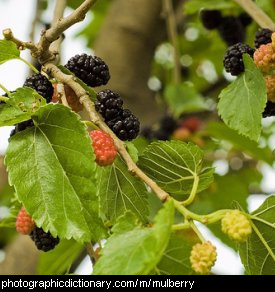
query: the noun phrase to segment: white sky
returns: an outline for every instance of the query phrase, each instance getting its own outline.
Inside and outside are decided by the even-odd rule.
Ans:
[[[6,28],[11,28],[15,36],[23,40],[28,40],[30,25],[35,5],[35,0],[11,0],[7,1],[0,1],[0,29],[1,31]],[[224,274],[240,274],[242,271],[242,266],[238,257],[234,251],[222,244],[219,240],[215,239],[207,229],[208,228],[202,227],[203,234],[217,246],[218,255],[218,259],[214,268],[214,272],[218,272]],[[0,83],[10,90],[14,90],[18,87],[21,87],[25,80],[28,69],[26,65],[19,61],[11,61],[0,66]],[[92,16],[91,15],[82,23],[76,25],[66,32],[66,37],[62,47],[63,48],[62,59],[66,60],[78,53],[87,52],[87,53],[92,51],[85,47],[85,41],[81,38],[74,38],[74,35],[83,28]],[[275,172],[269,167],[264,167],[264,187],[267,192],[275,189]],[[0,130],[0,154],[4,154],[8,144],[8,138],[12,127],[2,127]],[[90,262],[86,259],[77,270],[77,274],[87,274],[91,273],[91,267]],[[252,196],[249,200],[249,204],[251,209],[257,208],[265,198],[262,196]],[[49,21],[52,14],[54,1],[49,1],[51,4],[48,10],[44,16],[44,20]],[[22,57],[29,59],[29,52],[22,52]],[[68,9],[65,13],[69,13]],[[1,89],[0,94],[2,94]]]

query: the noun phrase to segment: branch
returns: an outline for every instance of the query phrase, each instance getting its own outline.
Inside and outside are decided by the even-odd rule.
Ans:
[[[3,35],[6,40],[9,40],[15,43],[17,46],[19,50],[23,50],[28,49],[32,51],[33,53],[37,52],[37,49],[34,43],[30,42],[24,42],[14,37],[12,32],[11,29],[7,28],[2,31]]]
[[[57,95],[58,97],[61,101],[63,105],[69,108],[70,108],[70,107],[67,100],[65,91],[64,86],[62,83],[58,83],[56,88],[57,92]]]
[[[85,0],[75,11],[65,18],[59,18],[56,23],[53,24],[51,28],[45,31],[42,35],[38,44],[37,43],[39,61],[43,64],[47,62],[55,59],[55,55],[50,50],[50,45],[55,41],[61,36],[63,32],[76,23],[83,21],[86,15],[89,10],[96,2],[96,0]],[[60,0],[56,1],[59,2]]]
[[[118,151],[124,160],[128,168],[129,172],[138,177],[148,185],[161,201],[165,201],[170,195],[163,190],[136,165],[130,156],[126,149],[125,145],[110,129],[103,120],[101,116],[96,112],[94,105],[89,96],[81,85],[76,82],[73,76],[64,74],[58,67],[51,63],[47,63],[43,68],[46,73],[54,77],[57,81],[68,85],[74,90],[80,101],[84,106],[87,111],[92,122],[96,124],[99,128],[108,133],[113,139],[116,147]]]
[[[61,18],[63,17],[65,8],[66,8],[67,0],[57,0],[54,12],[54,16],[52,22],[52,26],[56,25]],[[60,55],[60,46],[62,41],[62,37],[58,36],[60,37],[50,45],[50,50],[55,56]]]
[[[164,11],[166,18],[167,31],[169,39],[174,49],[174,82],[179,83],[181,79],[181,72],[180,59],[179,46],[177,32],[177,23],[175,14],[173,8],[172,1],[170,0],[163,0],[163,5]]]
[[[92,263],[93,264],[95,264],[98,258],[94,250],[92,243],[88,243],[87,245],[86,243],[86,249]]]
[[[267,28],[273,31],[275,31],[275,24],[269,16],[262,10],[251,0],[234,0],[237,4],[241,6],[262,28]]]

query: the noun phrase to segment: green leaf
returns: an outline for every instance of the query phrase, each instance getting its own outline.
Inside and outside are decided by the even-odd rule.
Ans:
[[[94,275],[146,275],[155,267],[161,258],[168,244],[174,217],[174,209],[173,202],[170,201],[164,204],[164,205],[155,218],[155,222],[153,226],[149,228],[145,228],[138,226],[131,230],[121,234],[114,234],[108,239],[102,252],[102,254],[95,266],[94,271]]]
[[[20,56],[20,52],[17,47],[15,43],[11,41],[5,40],[0,40],[0,64],[2,64],[10,60],[14,59],[18,59]]]
[[[73,240],[67,241],[69,240],[62,240],[55,249],[49,252],[45,253],[40,253],[38,261],[37,272],[38,275],[61,275],[65,273],[71,266],[77,257],[79,256],[83,249],[82,245]]]
[[[85,89],[87,94],[90,96],[92,101],[96,101],[97,99],[97,94],[94,89],[86,84],[80,79],[77,77],[69,70],[65,67],[61,65],[59,65],[58,68],[64,73],[68,75],[73,75],[77,82],[78,83]]]
[[[30,88],[18,88],[15,93],[11,93],[11,96],[7,102],[8,103],[0,103],[0,126],[8,126],[25,121],[30,119],[33,114],[42,106],[46,105],[46,100],[41,96],[34,90]]]
[[[190,260],[190,256],[193,245],[200,242],[199,239],[192,229],[182,231],[177,231],[172,233],[169,243],[165,251],[161,260],[157,265],[156,270],[159,274],[166,275],[190,275],[194,273],[191,267]]]
[[[127,149],[129,154],[134,162],[137,163],[138,159],[138,150],[132,142],[127,141],[126,144]]]
[[[197,12],[203,8],[211,10],[212,9],[216,10],[217,9],[219,10],[224,9],[228,9],[233,8],[236,6],[233,1],[223,0],[188,0],[184,5],[184,12],[188,14],[192,14]]]
[[[86,128],[77,115],[64,106],[50,104],[40,109],[34,117],[35,126],[13,136],[9,145],[5,161],[8,171],[10,184],[14,186],[19,199],[33,218],[38,226],[42,226],[45,231],[50,231],[53,235],[68,239],[73,238],[80,241],[98,240],[105,233],[98,212],[98,199],[96,195],[96,165],[90,139],[87,133]]]
[[[146,220],[148,213],[147,191],[143,182],[139,179],[131,175],[128,170],[127,167],[119,156],[111,166],[100,168],[99,173],[98,194],[100,202],[100,209],[107,219],[113,222],[127,211],[131,211],[135,214],[144,222]]]
[[[195,89],[195,88],[187,83],[183,83],[179,84],[169,84],[165,90],[164,96],[165,100],[168,105],[170,110],[174,113],[175,116],[179,117],[182,113],[198,112],[208,110],[208,107],[205,102],[203,98]]]
[[[275,275],[275,196],[271,196],[266,199],[264,203],[255,211],[251,215],[257,218],[257,220],[253,219],[252,221],[254,225],[253,232],[252,234],[245,243],[239,245],[239,251],[242,262],[245,267],[246,273],[250,275]]]
[[[130,231],[136,227],[136,226],[141,225],[141,223],[138,218],[135,214],[129,211],[127,211],[127,212],[118,218],[116,223],[113,227],[112,229],[112,233],[117,235],[123,233]]]
[[[271,165],[274,161],[274,156],[271,151],[268,147],[260,148],[258,143],[254,141],[252,141],[248,138],[238,134],[236,131],[229,128],[225,125],[221,123],[214,122],[210,122],[212,123],[209,123],[206,130],[212,136],[220,140],[226,140],[230,142],[235,146],[252,157],[258,160],[262,160]]]
[[[245,72],[239,76],[236,80],[223,90],[219,96],[220,100],[218,106],[219,115],[220,115],[225,123],[231,128],[237,131],[238,133],[250,138],[251,140],[258,141],[261,133],[261,127],[262,113],[265,107],[267,98],[265,81],[261,72],[258,70],[251,57],[245,54],[243,57],[245,65]]]
[[[199,176],[199,181],[198,192],[199,192],[208,187],[212,180],[213,169],[209,168],[202,169],[203,151],[197,146],[190,143],[188,144],[181,141],[158,141],[150,144],[139,159],[139,165],[144,172],[151,178],[162,188],[167,192],[176,195],[189,194],[193,186],[195,176]]]

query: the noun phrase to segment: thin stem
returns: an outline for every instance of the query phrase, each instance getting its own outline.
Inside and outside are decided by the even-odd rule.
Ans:
[[[56,3],[54,12],[54,16],[52,22],[52,26],[56,25],[57,24],[59,20],[61,20],[64,14],[64,11],[66,7],[67,1],[68,0],[56,0]],[[54,53],[57,57],[58,54],[58,59],[60,59],[60,46],[62,41],[62,37],[60,36],[59,38],[50,45],[50,51]],[[58,61],[57,59],[56,62]]]
[[[5,103],[9,101],[9,98],[2,96],[0,96],[0,102],[3,101],[1,102],[5,102]]]
[[[275,255],[270,247],[258,229],[254,224],[255,223],[251,222],[252,227],[255,232],[267,250],[275,262]]]
[[[275,31],[275,24],[270,17],[251,0],[233,0],[242,7],[262,28],[268,28],[273,31]]]
[[[86,0],[68,16],[64,18],[61,18],[46,31],[42,35],[39,42],[37,46],[38,51],[37,56],[38,54],[39,59],[42,64],[55,60],[55,54],[49,50],[51,44],[59,38],[65,30],[66,30],[74,24],[83,20],[90,9],[96,2],[96,0]]]
[[[1,84],[0,83],[0,88],[9,96],[7,97],[11,97],[11,92],[5,87]],[[8,101],[8,98],[6,97],[1,97],[2,99],[2,101]]]
[[[92,122],[87,120],[88,121],[84,121],[85,124],[89,127],[95,130],[98,130],[99,128],[97,125]]]
[[[193,221],[191,219],[190,224],[191,228],[193,229],[201,241],[202,243],[206,241],[206,240],[197,227]]]
[[[195,173],[194,180],[192,188],[190,195],[187,200],[186,200],[181,203],[185,206],[190,205],[194,200],[196,196],[197,192],[197,190],[199,182],[199,176],[196,174]]]
[[[92,243],[88,243],[87,245],[86,243],[86,249],[88,254],[90,258],[92,263],[95,264],[97,260],[97,257],[93,247]]]
[[[18,59],[25,63],[33,72],[38,73],[40,72],[30,63],[21,57],[18,57]]]
[[[179,83],[181,80],[181,73],[180,58],[179,47],[177,29],[177,25],[175,13],[173,8],[173,4],[171,0],[163,0],[163,4],[164,12],[166,16],[166,19],[167,31],[169,39],[173,47],[174,51],[174,79],[175,83]]]
[[[172,230],[175,231],[181,230],[185,230],[190,228],[190,222],[186,222],[184,223],[176,224],[172,226]]]

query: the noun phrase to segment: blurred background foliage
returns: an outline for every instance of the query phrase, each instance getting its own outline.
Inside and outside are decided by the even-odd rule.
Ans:
[[[234,79],[223,70],[223,58],[227,47],[216,30],[210,31],[204,28],[198,15],[202,8],[211,9],[220,9],[223,15],[239,15],[244,11],[231,0],[173,0],[177,23],[178,38],[181,72],[181,83],[175,83],[173,79],[174,61],[174,49],[167,36],[164,15],[160,1],[150,0],[133,1],[127,0],[100,0],[90,13],[90,20],[84,28],[77,32],[76,37],[80,36],[85,39],[86,46],[94,51],[109,63],[113,79],[120,79],[121,87],[116,80],[111,86],[122,94],[130,108],[137,109],[142,125],[151,131],[161,131],[161,119],[168,116],[176,121],[176,127],[168,137],[198,144],[205,152],[206,165],[216,167],[215,179],[209,189],[201,193],[191,206],[191,210],[201,213],[208,213],[223,208],[230,208],[236,201],[246,211],[248,207],[247,199],[252,194],[269,194],[275,191],[262,183],[265,174],[264,169],[274,167],[275,129],[275,119],[269,118],[264,120],[262,135],[259,143],[253,142],[225,126],[218,116],[216,108],[219,92]],[[0,249],[3,249],[11,243],[15,235],[15,230],[7,227],[13,226],[17,208],[10,209],[13,205],[14,191],[8,184],[2,156],[0,159]],[[77,244],[65,241],[47,257],[41,256],[38,267],[38,273],[64,273],[81,255],[81,247]],[[147,7],[148,18],[157,16],[157,21],[151,21],[151,25],[161,27],[157,40],[152,41],[156,36],[144,34],[142,19],[139,19],[140,32],[132,22],[127,23],[126,15],[135,19],[139,3]],[[53,7],[53,1],[37,0],[40,11],[40,21],[36,24],[40,28],[51,21],[43,16]],[[272,18],[275,19],[275,0],[256,0],[257,4]],[[246,43],[253,47],[254,36],[259,27],[253,21],[246,29]],[[73,251],[67,258],[66,264],[61,260],[54,266],[50,265],[60,250],[68,250],[70,247]],[[134,142],[140,154],[149,142],[148,135],[143,135]],[[131,65],[128,58],[118,60],[126,66],[117,68],[114,59],[120,55],[119,48],[126,50],[131,60]],[[131,49],[136,43],[129,43],[131,33],[138,42],[145,42],[143,49],[136,54],[136,49],[131,56]],[[210,230],[227,245],[234,248],[231,242],[214,225]],[[124,42],[112,46],[117,41],[111,38],[117,29],[125,38]],[[198,122],[196,129],[191,130],[183,123],[191,117]],[[83,1],[79,0],[68,0],[68,7],[75,9]],[[148,48],[151,63],[146,67],[141,64]],[[135,87],[127,80],[128,73],[133,75]],[[113,24],[113,29],[106,34],[106,23]],[[152,205],[156,212],[158,204],[152,198]],[[112,14],[120,8],[123,16]],[[106,47],[110,47],[111,54],[105,52]],[[149,72],[141,71],[149,67]],[[155,31],[154,27],[148,31]],[[100,37],[105,40],[100,42]],[[140,67],[139,73],[135,72]],[[149,140],[155,140],[151,136]],[[31,23],[32,19],[26,20]]]

